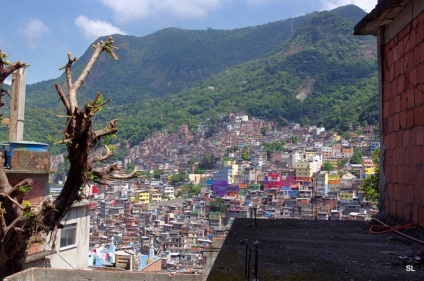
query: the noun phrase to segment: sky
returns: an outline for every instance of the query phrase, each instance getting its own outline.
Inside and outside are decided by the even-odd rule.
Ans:
[[[9,62],[21,61],[30,65],[26,72],[27,84],[32,84],[41,81],[58,78],[61,74],[59,68],[67,63],[67,53],[71,52],[72,56],[79,57],[90,47],[95,40],[101,36],[116,34],[139,36],[144,36],[167,27],[175,27],[185,29],[203,30],[208,28],[217,29],[232,29],[252,26],[303,15],[316,11],[329,10],[343,5],[354,4],[369,13],[379,0],[15,0],[2,0],[0,22],[0,50],[9,55]]]

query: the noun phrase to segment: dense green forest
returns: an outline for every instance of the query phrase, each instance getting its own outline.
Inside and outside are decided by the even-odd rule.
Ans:
[[[353,36],[353,27],[366,13],[352,4],[327,12],[318,12],[295,18],[256,26],[232,30],[184,30],[173,28],[165,29],[144,37],[114,35],[120,61],[112,64],[106,56],[96,65],[80,94],[82,99],[90,100],[99,89],[108,98],[113,98],[112,103],[102,111],[98,118],[107,121],[112,116],[119,118],[119,132],[114,142],[125,142],[130,145],[135,145],[155,131],[167,128],[172,130],[186,123],[194,131],[200,122],[208,125],[211,134],[217,121],[230,112],[243,112],[254,117],[273,120],[283,125],[293,121],[305,125],[314,124],[344,132],[354,124],[376,124],[378,119],[377,100],[378,89],[376,47],[375,38]],[[27,101],[25,139],[52,143],[55,138],[59,139],[63,121],[55,116],[64,113],[54,87],[55,83],[64,84],[64,76],[57,79],[29,85],[27,89]],[[87,51],[75,65],[75,76],[85,63],[91,50]]]

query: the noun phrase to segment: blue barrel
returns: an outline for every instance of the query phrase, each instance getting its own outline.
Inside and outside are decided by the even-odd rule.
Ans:
[[[10,168],[11,159],[14,150],[19,150],[41,152],[47,152],[48,150],[48,144],[35,142],[25,141],[9,141],[6,145],[6,156],[5,166]]]

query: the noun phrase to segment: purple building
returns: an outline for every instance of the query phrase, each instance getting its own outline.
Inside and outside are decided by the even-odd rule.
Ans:
[[[228,181],[222,180],[214,180],[212,189],[213,193],[214,196],[219,197],[223,197],[228,195],[228,190],[229,184],[228,186]]]

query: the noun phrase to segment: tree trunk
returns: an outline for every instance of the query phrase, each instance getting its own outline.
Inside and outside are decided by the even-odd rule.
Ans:
[[[26,243],[24,248],[23,246],[22,249],[16,253],[16,254],[13,258],[9,259],[8,259],[0,254],[0,280],[2,280],[6,277],[23,270],[23,266],[26,258]]]
[[[64,186],[59,196],[51,203],[47,197],[37,206],[31,206],[23,201],[23,195],[31,184],[31,180],[25,180],[14,186],[10,185],[3,166],[0,161],[0,279],[22,270],[26,257],[27,246],[31,243],[32,237],[42,231],[49,232],[61,227],[60,222],[69,211],[74,202],[81,200],[83,185],[88,182],[87,175],[91,174],[96,176],[100,181],[103,177],[114,178],[113,172],[120,168],[114,164],[95,169],[91,166],[97,162],[103,162],[113,155],[106,146],[107,153],[103,156],[89,156],[102,137],[117,133],[116,120],[112,120],[104,129],[95,132],[92,127],[92,118],[108,101],[104,102],[100,93],[88,104],[83,109],[79,109],[76,96],[79,88],[83,83],[101,53],[105,51],[114,58],[118,59],[113,50],[113,40],[110,36],[107,42],[101,41],[94,46],[94,53],[79,77],[74,84],[72,80],[72,65],[77,60],[68,53],[68,62],[66,66],[66,72],[68,91],[66,95],[59,85],[55,85],[57,92],[67,111],[68,116],[62,143],[66,143],[68,147],[68,154],[70,166]],[[12,72],[13,68],[26,67],[23,63],[16,63],[4,69],[3,54],[0,49],[0,92],[2,82]],[[138,176],[136,168],[130,175],[120,175],[120,178],[132,178]]]

